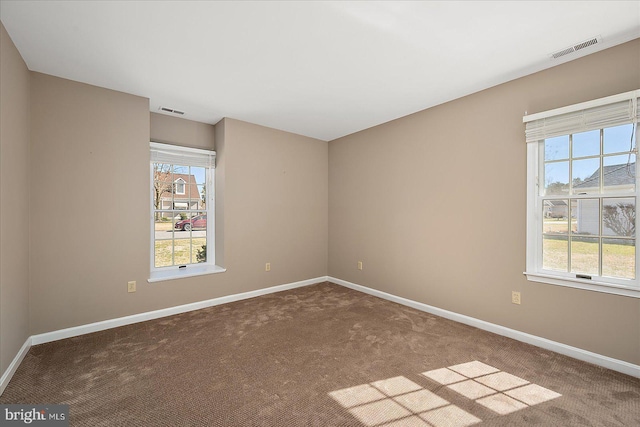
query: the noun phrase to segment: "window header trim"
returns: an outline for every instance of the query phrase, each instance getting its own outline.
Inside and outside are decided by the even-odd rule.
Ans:
[[[152,163],[164,163],[180,165],[187,165],[199,167],[215,168],[216,151],[201,149],[177,146],[154,142],[150,142],[151,160]]]
[[[523,121],[526,125],[526,142],[536,142],[547,138],[626,124],[640,122],[640,110],[637,105],[640,89],[552,110],[524,116]]]
[[[593,100],[558,108],[537,113],[523,116],[523,123],[525,123],[545,118],[578,111],[629,100],[640,97],[640,89],[635,90]]]

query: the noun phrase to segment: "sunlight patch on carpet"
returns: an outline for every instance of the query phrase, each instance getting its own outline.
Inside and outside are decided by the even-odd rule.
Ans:
[[[399,376],[329,392],[329,396],[365,425],[371,427],[415,426],[424,427],[467,427],[482,422],[481,419],[448,401],[442,397],[403,376]],[[467,398],[499,415],[505,415],[560,397],[560,394],[478,361],[473,361],[448,367],[423,372],[421,375]]]
[[[526,380],[478,361],[470,362],[425,372],[422,375],[468,398],[500,415],[504,415],[541,403],[560,397],[560,394],[535,384],[531,384]]]
[[[478,418],[403,376],[399,376],[330,392],[329,395],[361,422],[368,427],[414,426],[419,427],[467,427],[482,421]]]

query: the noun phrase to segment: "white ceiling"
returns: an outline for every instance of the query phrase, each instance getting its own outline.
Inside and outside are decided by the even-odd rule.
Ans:
[[[457,2],[451,1],[408,2],[309,2],[65,1],[0,1],[0,17],[30,70],[147,97],[152,112],[163,106],[185,111],[185,118],[210,123],[230,117],[325,140],[331,140],[627,41],[640,36],[640,1]],[[551,53],[599,35],[603,42],[557,60],[550,60]]]

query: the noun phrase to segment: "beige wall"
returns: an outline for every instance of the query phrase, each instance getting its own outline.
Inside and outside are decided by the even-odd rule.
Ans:
[[[232,119],[225,119],[215,127],[223,126],[224,146],[219,145],[224,175],[224,265],[233,285],[227,293],[233,293],[233,289],[248,290],[306,279],[325,276],[327,271],[328,235],[328,146],[326,142]],[[266,262],[271,262],[271,270],[268,274],[264,272]],[[216,181],[221,181],[217,172]]]
[[[525,263],[525,149],[521,119],[524,110],[532,113],[640,87],[640,41],[635,41],[331,142],[324,142],[228,118],[212,126],[148,112],[147,99],[28,71],[5,31],[1,28],[0,68],[0,373],[6,368],[29,335],[326,275],[333,276],[640,365],[640,300],[529,282],[522,275]],[[149,284],[149,143],[150,139],[195,147],[217,150],[216,191],[217,262],[228,269],[227,273]],[[511,290],[522,291],[523,305],[517,306],[510,303]],[[137,280],[138,292],[126,293],[126,281]],[[364,271],[356,270],[356,261],[364,261]],[[271,262],[272,272],[264,272],[264,262]]]
[[[29,255],[29,170],[29,71],[1,22],[0,24],[0,375],[5,371],[29,336]]]
[[[214,149],[214,126],[212,125],[193,121],[158,113],[150,113],[150,137],[151,141],[174,144],[195,148],[208,149]]]
[[[31,73],[31,168],[32,174],[30,218],[31,222],[31,333],[35,334],[139,312],[148,306],[143,285],[149,270],[149,115],[147,99],[38,73]],[[136,280],[142,290],[135,294],[126,294],[127,280]]]
[[[329,275],[448,310],[640,365],[640,299],[612,295],[530,282],[525,279],[526,153],[522,117],[525,111],[532,113],[640,88],[640,39],[629,43],[523,78],[330,142],[329,147],[329,255]],[[522,292],[522,305],[513,305],[510,300],[512,290]],[[362,272],[356,269],[358,259],[365,263]]]
[[[221,143],[216,176],[218,191],[224,183],[224,200],[217,201],[224,216],[217,224],[222,227],[225,273],[148,284],[150,251],[149,198],[149,149],[150,129],[165,141],[212,149],[212,144],[193,137],[193,129],[207,127],[206,135],[213,135],[211,126],[192,122],[157,125],[150,116],[146,99],[33,72],[32,83],[32,198],[31,223],[31,333],[35,334],[326,275],[328,235],[328,143],[229,119],[218,125]],[[126,293],[128,280],[137,280],[137,293]],[[264,272],[264,262],[271,262],[272,272]]]

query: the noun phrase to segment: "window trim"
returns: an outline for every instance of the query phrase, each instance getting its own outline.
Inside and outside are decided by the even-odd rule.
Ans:
[[[226,272],[226,269],[217,265],[204,265],[192,264],[191,268],[181,269],[169,269],[165,271],[152,271],[147,282],[151,283],[163,281],[172,280],[191,277],[195,277],[203,275],[213,274]]]
[[[611,294],[631,297],[640,298],[640,294],[639,290],[629,286],[625,286],[591,280],[587,280],[574,278],[563,278],[553,275],[527,271],[523,273],[527,278],[528,281],[574,288]]]
[[[182,155],[185,159],[209,156],[209,166],[206,166],[207,172],[206,186],[207,188],[206,201],[207,227],[206,235],[207,243],[207,261],[203,263],[189,264],[185,267],[181,268],[177,265],[165,267],[155,267],[155,206],[152,191],[150,193],[150,266],[150,274],[148,283],[225,272],[225,268],[215,265],[215,214],[216,210],[215,203],[215,151],[191,148],[150,141],[150,153],[154,151]],[[149,162],[150,184],[150,189],[152,189],[154,179],[153,172],[153,164],[161,161],[154,159],[152,154]],[[192,163],[182,161],[185,165],[194,166]],[[200,163],[197,167],[203,167]]]
[[[540,155],[540,140],[527,143],[527,201],[526,230],[526,271],[523,273],[529,281],[618,295],[636,298],[640,298],[640,252],[637,245],[640,236],[636,235],[636,280],[618,280],[614,279],[610,282],[604,282],[598,279],[592,280],[578,278],[570,273],[554,272],[541,269],[541,251],[542,237],[541,218],[543,210],[539,203],[541,199],[538,195],[539,191]],[[632,91],[627,93],[562,108],[524,117],[522,121],[526,123],[540,118],[553,117],[552,113],[563,114],[574,111],[579,111],[594,106],[607,105],[606,101],[617,102],[621,99],[630,95],[637,96],[640,91]],[[636,175],[636,203],[640,190],[640,176]],[[628,123],[637,123],[635,116]],[[638,129],[636,125],[636,145],[638,140]],[[595,198],[601,198],[606,196],[599,194]],[[634,283],[627,285],[623,282]],[[602,128],[610,127],[606,125]]]

